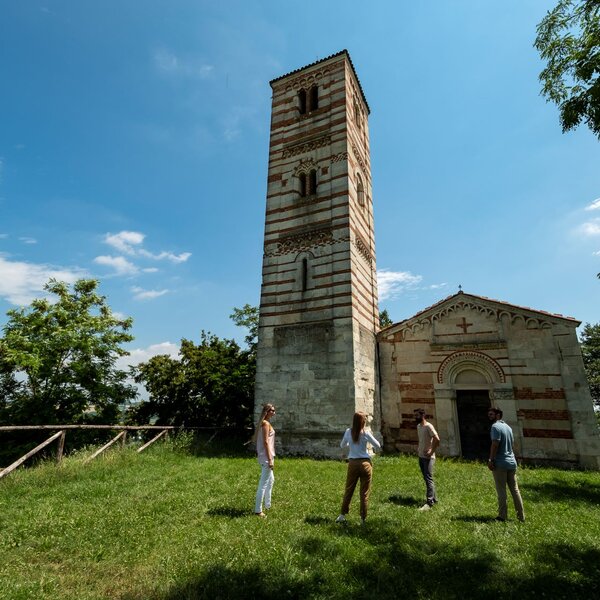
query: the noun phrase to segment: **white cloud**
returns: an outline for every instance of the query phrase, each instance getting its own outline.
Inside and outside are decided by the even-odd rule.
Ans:
[[[163,251],[158,254],[154,254],[141,248],[139,251],[139,255],[156,260],[168,260],[175,263],[179,263],[187,261],[192,253],[186,252],[177,255],[170,252]]]
[[[111,256],[98,256],[94,258],[94,263],[113,268],[118,275],[131,275],[138,272],[138,268],[132,263],[122,256],[115,257]]]
[[[411,289],[415,289],[422,280],[422,275],[414,275],[409,272],[396,272],[385,269],[377,270],[379,300],[392,299],[397,297],[407,290]]]
[[[142,233],[133,231],[122,231],[115,234],[106,234],[104,240],[105,243],[117,250],[131,257],[141,257],[153,260],[167,260],[176,264],[186,262],[191,256],[191,252],[184,252],[180,254],[176,254],[166,251],[162,251],[158,253],[153,253],[142,247],[143,242],[146,236]],[[145,272],[154,272],[149,269],[144,269]]]
[[[143,362],[147,362],[151,357],[159,355],[167,355],[173,358],[178,358],[179,346],[173,343],[167,341],[151,345],[145,348],[138,348],[131,350],[129,355],[121,357],[117,360],[118,369],[126,369],[130,366],[135,366]]]
[[[4,233],[0,233],[0,239],[5,239],[9,237],[9,234]]]
[[[595,219],[597,220],[586,222],[580,226],[580,230],[583,235],[589,236],[593,236],[600,235],[600,219]]]
[[[29,304],[35,298],[45,296],[43,286],[52,278],[69,283],[73,283],[78,279],[87,275],[83,270],[75,268],[61,268],[43,264],[38,264],[16,261],[12,261],[0,255],[0,296],[11,304],[20,306]]]
[[[147,300],[156,298],[165,295],[170,291],[168,289],[158,290],[145,290],[139,287],[132,287],[131,290],[134,294],[133,298],[136,300]]]
[[[147,273],[154,273],[159,271],[160,270],[154,267],[150,267],[148,268],[144,268],[143,267],[142,272]]]
[[[29,237],[19,237],[18,239],[24,243],[27,244],[37,244],[37,240],[35,238]]]
[[[178,359],[179,346],[168,341],[151,345],[145,348],[137,348],[129,351],[129,355],[120,357],[116,360],[116,365],[118,369],[127,371],[130,366],[136,366],[151,359],[152,357],[160,355],[167,355],[174,359]],[[149,395],[145,387],[129,379],[128,382],[137,387],[140,400],[147,400]]]
[[[136,251],[134,246],[139,246],[143,242],[145,235],[139,232],[127,231],[122,231],[116,234],[106,234],[104,242],[122,253],[133,255]]]
[[[593,255],[596,256],[600,256],[600,249],[599,251],[593,252]]]
[[[587,206],[585,208],[586,211],[599,210],[600,210],[600,198],[597,198],[597,199]]]
[[[160,48],[154,52],[154,64],[160,72],[197,79],[205,79],[210,76],[214,69],[214,67],[196,59],[183,59],[177,56],[171,51],[165,48]]]

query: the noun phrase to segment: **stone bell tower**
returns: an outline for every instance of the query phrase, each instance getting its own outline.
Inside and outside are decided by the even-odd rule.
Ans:
[[[379,327],[368,124],[369,107],[347,50],[343,51],[272,80],[272,107],[256,381],[256,408],[269,401],[277,406],[277,418],[274,423],[284,453],[339,457],[339,439],[357,409],[369,413],[371,431],[379,435],[380,421],[376,335]]]

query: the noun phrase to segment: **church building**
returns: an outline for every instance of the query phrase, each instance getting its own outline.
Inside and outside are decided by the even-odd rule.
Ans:
[[[577,320],[460,292],[403,321],[379,331],[374,228],[368,125],[369,106],[348,52],[343,51],[270,81],[273,92],[255,395],[257,412],[265,401],[276,404],[278,437],[283,453],[319,456],[339,456],[339,439],[358,409],[368,413],[371,430],[383,441],[386,451],[415,452],[417,443],[412,410],[423,407],[441,435],[440,455],[484,458],[489,449],[488,406],[499,406],[514,432],[517,456],[524,461],[600,468],[600,441],[576,332]]]

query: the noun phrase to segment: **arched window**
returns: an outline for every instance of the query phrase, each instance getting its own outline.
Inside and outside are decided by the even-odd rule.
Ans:
[[[364,207],[365,201],[365,196],[363,183],[360,174],[357,173],[357,196],[359,204]]]
[[[299,174],[300,186],[300,196],[304,198],[307,194],[307,178],[306,173],[302,172]]]
[[[307,97],[306,90],[302,89],[298,91],[298,105],[299,113],[302,114],[306,114],[307,108]]]
[[[318,109],[319,98],[318,95],[318,86],[314,85],[310,90],[310,96],[309,111],[313,111],[317,109]]]
[[[313,195],[316,194],[317,188],[317,177],[316,170],[314,169],[309,172],[308,191],[309,195]]]

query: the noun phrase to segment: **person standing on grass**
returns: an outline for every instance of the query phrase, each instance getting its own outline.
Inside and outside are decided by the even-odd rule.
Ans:
[[[433,425],[426,420],[426,411],[421,408],[414,411],[417,426],[418,440],[418,457],[420,469],[426,485],[426,503],[418,509],[421,511],[430,510],[437,501],[436,490],[433,477],[435,460],[435,449],[440,445],[440,439],[438,434]]]
[[[498,499],[498,515],[495,520],[506,521],[507,517],[507,500],[506,487],[508,487],[511,493],[517,517],[521,522],[525,521],[523,502],[518,488],[516,472],[517,464],[513,451],[513,432],[509,425],[502,420],[503,413],[500,409],[491,407],[488,411],[488,418],[493,423],[491,427],[491,445],[488,463],[488,468],[492,471]]]
[[[261,473],[256,494],[254,514],[264,519],[266,515],[263,511],[263,500],[266,511],[271,508],[271,498],[274,481],[275,435],[275,431],[270,422],[275,413],[275,407],[268,403],[263,405],[260,417],[255,428],[254,439],[256,443],[257,455],[258,461],[261,467]]]
[[[340,444],[341,449],[349,448],[347,475],[343,500],[340,515],[336,518],[336,523],[345,523],[354,491],[358,481],[360,478],[360,511],[361,521],[364,526],[367,515],[368,501],[372,479],[372,468],[371,457],[367,449],[367,444],[371,444],[375,451],[379,451],[381,446],[371,433],[365,431],[367,416],[364,412],[356,412],[353,417],[352,427],[347,429]]]

